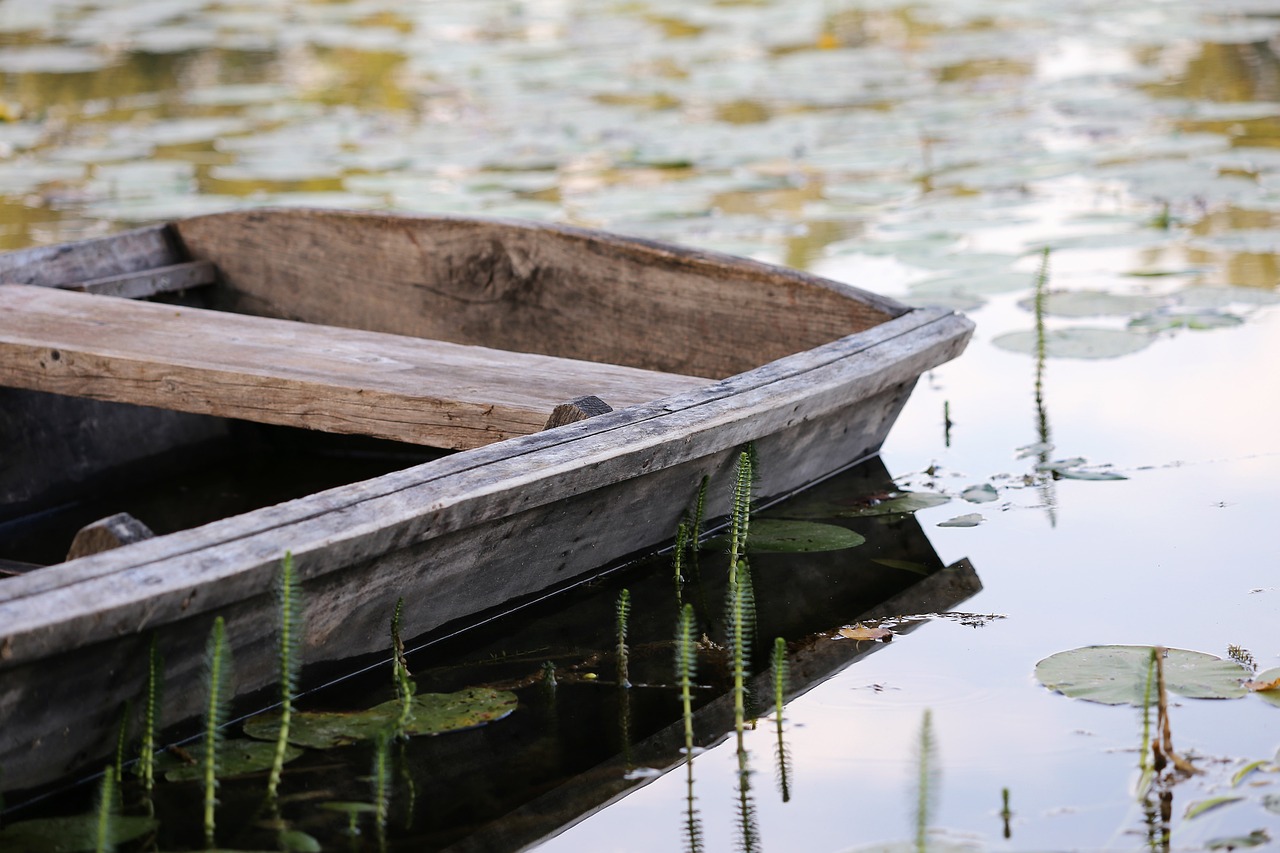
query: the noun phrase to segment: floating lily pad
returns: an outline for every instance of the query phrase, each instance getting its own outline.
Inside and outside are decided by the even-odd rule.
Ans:
[[[783,553],[818,552],[840,550],[862,545],[866,538],[853,531],[837,525],[801,520],[761,518],[751,521],[747,543],[748,552]],[[707,540],[704,547],[723,550],[729,548],[729,539],[726,535]]]
[[[1280,689],[1267,690],[1255,691],[1255,695],[1259,698],[1280,708]],[[1280,679],[1280,668],[1274,668],[1261,673],[1254,677],[1253,681],[1264,683]]]
[[[1048,688],[1069,697],[1105,704],[1127,704],[1142,706],[1146,690],[1151,647],[1109,645],[1086,647],[1058,653],[1039,662],[1036,667],[1036,678]],[[1226,699],[1243,697],[1248,691],[1240,685],[1248,673],[1237,664],[1205,653],[1169,648],[1163,664],[1168,692],[1190,698]]]
[[[839,510],[830,514],[834,516],[847,517],[869,517],[887,515],[913,513],[920,510],[948,503],[951,499],[945,495],[929,492],[899,492],[888,498],[861,506]]]
[[[994,501],[998,499],[998,493],[994,486],[990,484],[980,484],[968,487],[961,493],[961,497],[965,500],[972,503],[982,503]]]
[[[1058,291],[1047,294],[1044,300],[1043,310],[1048,315],[1064,317],[1079,317],[1113,315],[1125,316],[1151,311],[1159,307],[1162,301],[1150,296],[1113,294],[1102,291],[1083,290],[1079,291]],[[1018,306],[1028,310],[1035,311],[1035,298],[1019,300]]]
[[[1210,840],[1205,844],[1206,850],[1232,850],[1252,848],[1271,843],[1271,838],[1265,829],[1255,829],[1247,835],[1216,838]]]
[[[1037,464],[1034,469],[1041,472],[1052,473],[1055,477],[1066,479],[1104,481],[1124,480],[1128,479],[1125,475],[1109,470],[1085,469],[1081,467],[1087,463],[1083,457],[1073,457],[1066,459],[1056,460]]]
[[[273,764],[275,744],[257,740],[236,739],[224,741],[219,750],[219,777],[230,777],[269,770]],[[156,773],[162,773],[168,781],[189,781],[203,778],[203,744],[187,748],[187,753],[196,763],[188,763],[170,752],[160,753],[156,759]],[[302,755],[302,750],[295,747],[287,747],[285,755],[286,763]]]
[[[1205,330],[1238,326],[1243,323],[1243,318],[1228,313],[1213,311],[1201,311],[1197,312],[1162,312],[1149,314],[1135,318],[1129,322],[1129,328],[1155,332],[1180,329]]]
[[[1153,336],[1147,332],[1139,329],[1122,330],[1086,327],[1074,327],[1046,331],[1044,338],[1045,356],[1056,358],[1101,359],[1114,358],[1140,351],[1151,343]],[[1006,351],[1035,356],[1038,351],[1037,335],[1033,330],[1003,334],[993,339],[993,345]]]
[[[953,518],[938,523],[937,527],[954,528],[962,528],[975,527],[982,523],[985,519],[981,514],[975,513],[969,513],[953,517]]]
[[[75,853],[97,850],[98,814],[86,814],[68,817],[42,818],[19,822],[0,829],[0,853]],[[158,823],[153,819],[139,816],[114,816],[110,824],[109,839],[112,845],[120,845],[141,837],[154,829]]]
[[[411,704],[412,718],[406,729],[408,736],[440,734],[474,728],[505,717],[515,709],[518,701],[513,693],[485,688],[470,688],[450,694],[422,694],[414,697]],[[306,712],[293,714],[288,741],[295,745],[320,749],[329,749],[373,738],[391,729],[399,718],[401,709],[399,700],[392,700],[362,712]],[[271,713],[257,716],[247,721],[244,726],[246,735],[265,741],[275,741],[279,726],[279,714]]]

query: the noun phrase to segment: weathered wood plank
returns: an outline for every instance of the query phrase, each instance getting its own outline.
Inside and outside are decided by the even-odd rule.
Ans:
[[[92,294],[137,299],[212,284],[216,281],[216,269],[212,263],[205,261],[193,261],[134,272],[126,273],[59,285],[63,288]]]
[[[157,225],[115,235],[72,243],[30,248],[0,255],[0,283],[14,283],[47,286],[57,286],[175,264],[187,259],[179,257],[169,226]]]
[[[78,294],[42,287],[0,284],[0,385],[343,433],[356,433],[451,449],[466,449],[541,430],[551,409],[583,387],[593,388],[625,407],[705,385],[708,380],[622,367],[213,311]]]
[[[373,559],[392,590],[423,570],[421,548],[446,536],[455,542],[448,559],[432,560],[433,572],[453,574],[455,581],[437,580],[443,608],[482,608],[593,567],[605,552],[624,553],[670,533],[683,505],[671,505],[671,496],[691,491],[707,468],[720,466],[743,442],[766,438],[760,454],[765,461],[762,490],[767,494],[793,489],[829,471],[833,458],[849,461],[875,451],[920,371],[956,355],[973,327],[967,320],[941,312],[918,312],[891,323],[894,334],[854,335],[821,353],[806,353],[738,379],[743,386],[724,396],[733,380],[648,407],[617,411],[577,424],[454,457],[83,560],[0,584],[0,618],[15,661],[103,638],[124,627],[161,624],[269,590],[275,564],[287,547],[296,555],[301,576],[313,581]],[[559,549],[564,556],[528,573],[517,568],[538,549]],[[24,607],[24,599],[39,595],[49,608]],[[652,515],[652,525],[636,524],[637,507]],[[627,480],[672,471],[636,486]],[[145,604],[136,597],[141,588],[149,592]],[[609,541],[625,529],[626,539]]]
[[[223,277],[216,307],[250,313],[715,378],[731,376],[772,360],[821,345],[903,314],[905,307],[879,296],[800,273],[736,258],[567,227],[487,220],[308,210],[256,210],[188,219],[173,225],[193,258],[213,260]],[[609,334],[583,335],[582,328],[607,329]]]

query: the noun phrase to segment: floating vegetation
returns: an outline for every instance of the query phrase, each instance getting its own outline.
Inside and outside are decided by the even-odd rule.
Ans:
[[[271,743],[239,738],[224,739],[217,747],[217,773],[219,779],[270,771],[276,761],[278,749],[274,738]],[[205,779],[206,747],[203,743],[179,750],[172,749],[159,755],[156,761],[156,771],[168,782],[198,781]],[[287,744],[282,756],[283,764],[292,761],[302,755],[302,749]]]
[[[1039,662],[1036,667],[1036,678],[1046,687],[1069,697],[1105,704],[1128,704],[1140,707],[1146,703],[1148,671],[1153,646],[1104,645],[1086,647],[1055,654]],[[1250,674],[1238,664],[1206,653],[1177,649],[1165,649],[1160,657],[1164,672],[1167,691],[1187,698],[1228,699],[1245,697],[1249,691],[1242,684]]]
[[[763,518],[752,521],[750,542],[743,546],[743,550],[753,553],[798,553],[842,550],[859,546],[866,541],[863,535],[838,525],[810,521],[775,518]],[[723,550],[729,543],[729,537],[722,536],[706,540],[705,547]]]
[[[1072,327],[1059,329],[1046,330],[1041,342],[1034,331],[1004,333],[994,338],[991,343],[1000,349],[1019,354],[1036,355],[1042,346],[1046,357],[1076,359],[1112,359],[1142,351],[1153,342],[1154,336],[1149,332],[1138,329],[1127,330],[1086,327]]]

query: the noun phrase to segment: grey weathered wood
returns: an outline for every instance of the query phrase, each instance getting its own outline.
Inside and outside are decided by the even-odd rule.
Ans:
[[[578,387],[597,387],[622,406],[641,403],[707,384],[707,380],[624,367],[199,309],[87,295],[27,285],[0,285],[0,385],[341,433],[355,433],[450,449],[472,448],[542,429],[549,411]]]
[[[544,426],[544,430],[563,426],[613,411],[612,407],[607,404],[598,397],[593,395],[586,395],[556,406]]]
[[[151,538],[155,535],[149,527],[128,513],[122,512],[96,521],[81,528],[75,536],[68,550],[66,559],[71,560],[92,555]]]
[[[797,272],[728,256],[561,226],[449,217],[424,217],[338,211],[252,210],[183,220],[173,225],[193,258],[215,261],[222,276],[217,307],[250,313],[615,364],[687,375],[723,378],[867,328],[905,312],[904,306],[882,297]],[[607,334],[582,335],[582,328],[607,329]]]
[[[156,225],[120,234],[73,243],[30,248],[0,255],[0,283],[14,283],[47,286],[58,286],[166,266],[182,262],[169,226]]]
[[[216,268],[209,261],[192,261],[134,272],[126,273],[58,285],[63,288],[92,294],[137,299],[213,284],[216,280]]]

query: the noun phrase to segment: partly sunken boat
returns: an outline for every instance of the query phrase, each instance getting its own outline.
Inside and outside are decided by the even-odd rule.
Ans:
[[[921,373],[959,354],[972,332],[972,322],[948,310],[911,308],[847,285],[738,258],[568,227],[502,221],[303,210],[255,210],[187,219],[99,239],[0,254],[0,572],[0,679],[0,761],[8,788],[40,784],[89,759],[143,680],[150,636],[166,650],[167,720],[197,714],[204,639],[215,615],[225,616],[243,691],[275,679],[273,582],[283,556],[291,551],[308,600],[303,659],[345,658],[387,647],[387,619],[398,597],[407,600],[402,629],[407,637],[518,605],[670,539],[704,477],[711,477],[707,516],[726,513],[732,459],[749,443],[760,458],[758,494],[788,494],[876,452]],[[269,470],[284,457],[303,460],[246,502],[227,501],[222,479],[247,453],[249,472]]]

